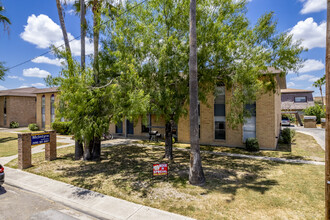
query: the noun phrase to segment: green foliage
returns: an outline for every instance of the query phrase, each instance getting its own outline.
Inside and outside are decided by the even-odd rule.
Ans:
[[[287,117],[290,121],[291,123],[295,123],[296,122],[296,118],[295,115],[291,114],[284,114],[283,113],[282,118],[285,117]]]
[[[246,141],[246,150],[251,152],[258,151],[259,151],[259,146],[257,138],[247,138]]]
[[[52,127],[56,132],[57,133],[64,135],[70,135],[71,133],[71,128],[70,130],[71,124],[71,122],[53,122],[52,125]]]
[[[291,144],[293,139],[295,135],[295,130],[288,128],[284,128],[281,132],[281,133],[280,137],[279,142],[283,144]]]
[[[317,118],[317,122],[318,124],[321,123],[321,118],[325,118],[325,109],[320,105],[316,104],[313,106],[309,107],[304,110],[303,111],[306,116],[316,116]]]
[[[39,129],[38,125],[34,123],[28,125],[29,130],[34,131],[38,131]]]
[[[234,126],[244,122],[243,106],[255,101],[259,94],[270,91],[275,92],[275,83],[274,74],[268,74],[268,67],[279,69],[284,73],[290,70],[296,71],[301,61],[299,55],[304,49],[297,43],[293,43],[292,36],[287,33],[277,33],[276,26],[272,13],[267,13],[260,18],[256,25],[252,26],[246,16],[247,9],[244,1],[239,3],[229,0],[213,0],[209,1],[199,1],[197,8],[197,27],[199,99],[204,102],[209,94],[214,92],[217,85],[225,84],[228,90],[232,89],[233,96],[227,120]],[[133,64],[137,73],[141,78],[144,92],[150,95],[149,111],[165,117],[165,121],[173,120],[177,122],[180,117],[186,113],[186,105],[189,100],[189,24],[189,1],[184,1],[179,4],[174,0],[161,1],[157,0],[150,0],[135,9],[128,12],[123,16],[118,17],[115,24],[111,22],[107,27],[106,35],[110,36],[104,44],[105,56],[110,60],[125,56],[125,61],[117,65],[123,65]],[[136,3],[128,0],[127,4],[128,8]]]
[[[18,128],[19,127],[19,123],[14,121],[11,121],[10,124],[10,128]]]

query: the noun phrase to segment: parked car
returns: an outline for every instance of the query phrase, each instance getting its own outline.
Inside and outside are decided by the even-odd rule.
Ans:
[[[290,126],[290,119],[286,116],[282,116],[282,121],[281,122],[282,126]]]
[[[0,186],[4,184],[4,179],[5,175],[4,172],[4,168],[0,163]]]

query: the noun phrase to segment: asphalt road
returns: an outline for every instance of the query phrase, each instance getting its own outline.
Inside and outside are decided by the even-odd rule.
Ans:
[[[81,219],[85,220],[90,219],[96,219],[85,214],[72,209],[43,197],[37,194],[30,192],[14,187],[10,186],[5,183],[0,189],[0,220],[42,220],[60,220],[68,220]]]

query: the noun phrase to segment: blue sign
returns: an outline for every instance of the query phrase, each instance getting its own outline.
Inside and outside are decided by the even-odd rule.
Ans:
[[[50,143],[50,135],[49,133],[45,133],[43,134],[34,134],[36,135],[32,134],[31,137],[31,145],[38,145],[48,143]]]

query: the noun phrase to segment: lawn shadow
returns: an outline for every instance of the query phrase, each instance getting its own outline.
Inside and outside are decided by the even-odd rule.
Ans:
[[[102,188],[104,181],[111,178],[112,184],[120,190],[124,191],[128,195],[133,192],[138,192],[141,198],[146,197],[153,192],[153,188],[159,183],[166,182],[174,189],[186,188],[189,183],[189,152],[186,152],[174,149],[174,162],[166,161],[162,159],[165,150],[160,149],[130,145],[124,145],[122,146],[117,146],[102,148],[102,160],[99,162],[91,162],[77,161],[80,166],[68,166],[61,169],[64,176],[73,179],[73,184],[86,189]],[[205,190],[204,194],[211,193],[217,191],[231,196],[228,202],[234,201],[238,190],[245,188],[262,194],[279,184],[276,180],[267,177],[267,174],[277,167],[280,163],[264,160],[255,160],[251,159],[222,156],[209,154],[202,154],[203,169],[206,177],[206,184],[200,187]],[[169,173],[168,178],[156,178],[152,176],[152,163],[169,162]],[[70,158],[73,160],[74,155],[72,153],[59,158],[60,159]]]

